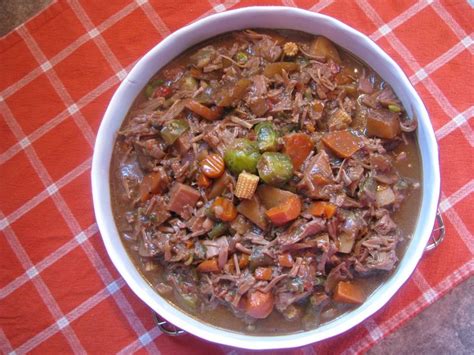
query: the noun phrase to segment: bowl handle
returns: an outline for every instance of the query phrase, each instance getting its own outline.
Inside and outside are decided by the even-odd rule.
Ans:
[[[435,223],[434,228],[431,235],[428,243],[426,247],[425,248],[425,252],[432,250],[438,247],[443,241],[445,237],[445,226],[440,210],[438,209],[437,211]]]
[[[185,331],[178,328],[163,318],[155,312],[152,312],[154,320],[157,326],[160,330],[163,333],[170,336],[179,336],[187,333]]]

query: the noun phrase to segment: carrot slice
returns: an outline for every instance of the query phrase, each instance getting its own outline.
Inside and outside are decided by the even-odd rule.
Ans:
[[[237,210],[236,208],[230,200],[225,198],[219,197],[217,197],[213,203],[212,206],[212,210],[216,217],[221,220],[224,221],[233,221],[237,216]]]
[[[210,186],[211,185],[211,181],[207,176],[202,173],[200,173],[197,178],[197,184],[199,187],[206,188]]]
[[[284,145],[283,152],[288,155],[291,159],[295,170],[299,170],[299,169],[313,149],[314,145],[311,139],[307,134],[303,133],[293,133],[283,137]]]
[[[291,254],[287,253],[286,253],[278,256],[278,263],[283,267],[292,267],[294,262],[292,257]]]
[[[260,291],[255,291],[248,294],[244,306],[245,310],[248,315],[254,318],[261,319],[268,317],[272,311],[274,306],[274,299],[272,293],[264,293]]]
[[[333,297],[334,301],[343,303],[356,304],[360,304],[364,302],[365,298],[364,292],[360,286],[351,282],[347,281],[340,281],[337,285],[334,292]]]
[[[335,214],[337,207],[337,206],[331,203],[324,201],[317,201],[319,202],[315,202],[309,207],[308,212],[313,215],[318,217],[322,217],[323,216],[327,218],[331,218]]]
[[[205,176],[212,179],[220,177],[224,173],[225,167],[223,158],[217,154],[210,154],[203,159],[200,163],[201,170]]]
[[[214,121],[220,117],[222,112],[222,108],[220,107],[216,107],[212,109],[209,108],[205,106],[194,100],[189,100],[185,105],[186,108],[200,116],[210,121]]]
[[[242,269],[248,266],[250,259],[248,255],[246,254],[242,254],[239,259],[239,268]]]
[[[354,135],[348,131],[344,130],[342,131],[336,131],[328,133],[322,138],[322,140],[326,146],[332,150],[336,155],[342,158],[347,158],[351,156],[361,148],[361,144],[362,142],[361,138]]]
[[[216,259],[210,259],[202,262],[198,265],[197,270],[201,272],[215,272],[219,271],[219,268],[218,263]]]
[[[273,271],[271,267],[257,267],[255,271],[255,278],[258,280],[262,280],[267,281],[271,280]]]
[[[299,197],[295,196],[296,197],[291,197],[281,204],[274,207],[266,211],[266,216],[270,219],[272,223],[278,226],[285,224],[288,222],[297,218],[301,212],[301,201]]]

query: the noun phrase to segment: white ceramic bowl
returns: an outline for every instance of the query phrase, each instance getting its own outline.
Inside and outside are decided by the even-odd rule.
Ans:
[[[174,325],[190,333],[209,341],[249,349],[271,349],[296,347],[319,341],[342,333],[358,324],[381,308],[397,291],[410,276],[422,255],[434,224],[439,194],[440,181],[437,144],[428,114],[420,98],[399,66],[380,48],[366,36],[350,27],[330,17],[299,9],[282,7],[250,7],[209,16],[175,32],[158,44],[140,60],[121,84],[111,100],[99,129],[93,157],[92,174],[93,202],[97,221],[105,246],[112,261],[131,289],[151,308]],[[423,179],[422,184],[423,189],[421,210],[415,232],[403,258],[392,276],[381,286],[359,308],[313,330],[290,335],[272,336],[252,336],[224,330],[201,322],[187,315],[160,297],[139,274],[122,244],[112,216],[109,182],[109,168],[116,133],[136,97],[151,77],[163,66],[186,49],[204,40],[226,32],[247,28],[261,28],[292,29],[325,36],[362,59],[389,83],[403,103],[410,117],[416,115],[420,124],[417,132],[422,158]]]

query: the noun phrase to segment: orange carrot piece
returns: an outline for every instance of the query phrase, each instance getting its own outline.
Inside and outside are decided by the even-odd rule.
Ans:
[[[278,226],[285,224],[288,222],[297,218],[301,212],[301,201],[298,196],[288,198],[284,203],[283,203],[266,211],[266,216],[270,219],[272,223]]]
[[[224,160],[220,155],[216,154],[210,154],[203,159],[200,163],[201,170],[204,175],[212,179],[220,177],[224,173],[225,167]]]
[[[250,316],[254,318],[261,319],[268,317],[272,311],[274,306],[274,300],[273,296],[271,292],[267,293],[264,293],[260,291],[255,291],[251,293],[248,293],[246,299],[244,306],[246,313]]]
[[[356,304],[360,304],[364,302],[365,298],[364,292],[360,286],[351,282],[347,281],[340,281],[337,285],[334,292],[333,297],[334,301],[343,303]]]
[[[164,178],[160,172],[152,172],[151,174],[145,175],[140,186],[140,198],[142,202],[146,201],[154,194],[158,194],[163,192],[163,186]]]
[[[291,254],[287,253],[286,253],[278,256],[278,263],[283,267],[288,267],[288,268],[292,267],[294,262],[292,257]]]
[[[255,278],[258,280],[262,280],[267,281],[271,280],[273,271],[271,267],[257,267],[255,271]]]
[[[194,113],[210,121],[213,121],[217,119],[221,116],[222,112],[223,111],[221,107],[215,107],[211,109],[194,100],[188,100],[190,101],[186,102],[185,107]]]
[[[284,145],[283,152],[288,155],[291,159],[295,170],[299,170],[299,169],[313,149],[314,145],[311,139],[307,134],[303,133],[293,133],[283,137]]]
[[[198,265],[197,270],[201,272],[215,272],[219,271],[219,268],[218,263],[216,259],[210,259],[202,262]]]
[[[242,254],[239,259],[239,268],[242,269],[248,266],[250,259],[248,255],[246,254]]]
[[[237,216],[237,210],[236,208],[230,200],[225,198],[219,197],[217,197],[213,203],[212,206],[212,210],[217,218],[223,221],[233,221]]]
[[[211,180],[205,175],[201,173],[199,173],[197,179],[197,184],[199,187],[206,188],[210,186],[211,184]]]
[[[322,139],[325,145],[333,151],[333,153],[342,158],[347,158],[351,156],[361,148],[361,138],[354,135],[348,131],[344,130],[340,131],[336,131],[327,133]]]
[[[331,218],[335,214],[337,207],[337,206],[331,203],[324,201],[317,201],[319,202],[315,202],[308,208],[308,212],[313,215],[318,217],[322,217],[323,216],[327,218]]]

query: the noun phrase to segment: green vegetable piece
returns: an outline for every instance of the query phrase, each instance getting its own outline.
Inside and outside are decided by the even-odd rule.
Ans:
[[[273,151],[277,151],[279,148],[278,138],[278,134],[271,122],[262,122],[257,124],[255,128],[255,132],[257,136],[257,143],[258,147],[261,152]]]
[[[181,86],[182,89],[188,91],[196,91],[198,88],[198,83],[196,79],[191,76],[188,76],[183,79]]]
[[[261,156],[256,143],[251,141],[247,139],[242,138],[240,139],[236,139],[226,150],[224,156],[224,161],[226,166],[232,173],[236,175],[240,174],[244,170],[250,173],[255,173],[256,171],[257,164]]]
[[[273,186],[280,186],[286,183],[292,178],[293,174],[293,165],[291,160],[289,156],[285,154],[276,152],[267,152],[262,155],[257,165],[258,172],[261,179],[266,183]]]
[[[154,87],[152,85],[148,84],[145,89],[145,94],[147,98],[149,98],[153,95],[154,91]]]
[[[236,61],[240,64],[245,64],[248,60],[248,55],[243,52],[238,52],[235,56]]]
[[[189,129],[189,125],[187,121],[183,119],[173,120],[166,123],[163,127],[160,132],[161,136],[166,143],[170,145],[174,143],[183,133]]]
[[[389,110],[395,113],[397,113],[401,112],[401,107],[399,105],[393,104],[389,104],[388,107]]]
[[[219,237],[226,233],[226,232],[228,229],[228,224],[226,223],[219,223],[215,224],[211,231],[207,234],[210,239],[214,239]]]

